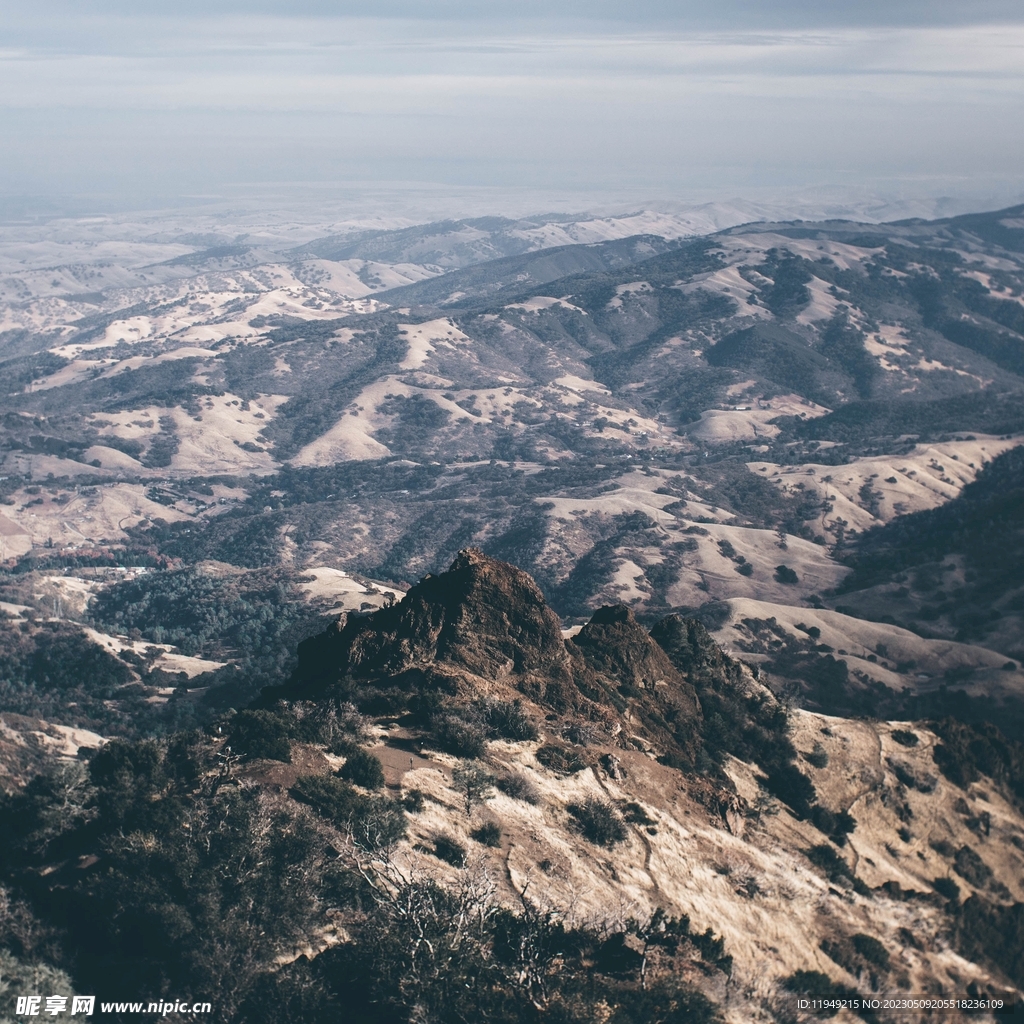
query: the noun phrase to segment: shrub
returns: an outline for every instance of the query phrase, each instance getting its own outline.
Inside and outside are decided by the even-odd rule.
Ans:
[[[624,808],[624,817],[627,822],[647,826],[656,824],[655,820],[648,815],[642,806],[635,802],[628,802]]]
[[[953,866],[955,872],[971,884],[977,887],[983,887],[992,876],[992,870],[970,846],[964,845],[956,853]]]
[[[575,802],[568,805],[567,809],[574,819],[572,826],[573,830],[580,834],[589,841],[599,846],[610,847],[625,840],[628,832],[621,817],[611,804],[596,797],[589,796],[581,803]]]
[[[919,776],[912,766],[896,758],[887,758],[887,764],[899,781],[905,786],[919,790],[920,792],[929,793],[933,791],[937,783],[937,779],[933,776],[926,774]]]
[[[383,787],[385,781],[383,767],[379,759],[375,756],[363,750],[357,750],[349,755],[345,763],[339,772],[339,776],[367,789],[375,790]]]
[[[911,731],[902,729],[892,730],[891,737],[895,742],[907,747],[916,747],[919,743],[919,737]]]
[[[806,817],[810,812],[810,804],[816,797],[816,792],[812,782],[793,763],[776,763],[769,768],[764,783],[765,789],[788,806],[800,817]]]
[[[796,572],[784,564],[776,566],[774,576],[775,580],[781,583],[788,584],[796,584],[799,579]]]
[[[289,792],[295,799],[307,804],[338,827],[350,830],[354,841],[363,848],[376,850],[391,846],[405,835],[406,821],[404,814],[393,802],[385,798],[368,796],[361,793],[347,780],[328,776],[301,776]]]
[[[424,794],[418,789],[412,789],[402,796],[402,805],[409,813],[418,813],[423,810],[425,803]]]
[[[885,947],[878,939],[863,933],[856,933],[851,938],[854,949],[865,961],[884,970],[888,969],[890,961],[889,954]]]
[[[953,880],[947,877],[939,877],[934,879],[932,884],[935,891],[945,898],[951,901],[958,900],[960,893],[960,888]]]
[[[268,710],[242,710],[234,719],[230,736],[230,742],[233,749],[250,759],[264,758],[286,762],[291,762],[288,724],[278,715]]]
[[[802,753],[803,758],[814,767],[821,769],[825,768],[829,762],[829,756],[820,742],[816,742],[812,751],[807,753]]]
[[[463,844],[449,834],[443,833],[434,837],[434,855],[453,866],[460,868],[466,864],[467,850]]]
[[[834,812],[819,804],[811,808],[810,817],[814,825],[824,834],[828,836],[839,846],[845,845],[846,835],[855,830],[856,820],[846,811]]]
[[[483,730],[478,724],[466,721],[454,715],[444,715],[435,720],[433,727],[433,735],[443,751],[461,758],[477,758],[484,753],[486,738]]]
[[[520,773],[510,772],[500,777],[497,781],[497,786],[500,791],[510,797],[534,805],[539,802],[539,792],[532,781]]]
[[[471,832],[471,837],[477,842],[487,847],[496,848],[500,847],[502,834],[500,826],[495,822],[487,822]]]
[[[310,776],[299,777],[289,791],[294,798],[313,807],[319,814],[337,824],[344,824],[365,799],[349,782],[328,776]]]
[[[822,869],[830,881],[836,881],[842,878],[850,879],[851,875],[850,869],[845,861],[830,844],[824,843],[810,848],[807,852],[808,859],[816,866]]]
[[[585,770],[589,765],[582,755],[576,750],[558,745],[546,745],[537,750],[536,756],[538,761],[543,765],[555,771],[570,774]]]
[[[487,708],[487,722],[500,737],[518,741],[526,741],[538,739],[538,731],[525,712],[522,701],[518,699],[510,702],[495,702]]]
[[[328,752],[336,756],[345,757],[349,757],[360,749],[357,743],[350,738],[342,737],[338,737],[331,741],[327,746]]]
[[[595,740],[597,736],[597,729],[594,723],[581,718],[576,718],[567,722],[562,729],[562,736],[572,744],[585,747],[590,746]]]

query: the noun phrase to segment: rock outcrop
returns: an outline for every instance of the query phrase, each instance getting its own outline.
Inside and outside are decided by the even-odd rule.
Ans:
[[[349,617],[299,645],[299,666],[287,686],[264,692],[263,704],[279,699],[316,699],[329,694],[357,700],[371,691],[379,704],[381,693],[392,695],[394,708],[424,706],[422,695],[429,690],[436,694],[427,701],[436,716],[440,700],[451,713],[484,697],[525,696],[542,713],[583,716],[612,728],[618,719],[622,738],[680,767],[694,767],[701,747],[702,709],[694,687],[624,605],[601,608],[574,639],[563,641],[560,623],[529,574],[472,549],[461,552],[447,572],[422,579],[399,604],[362,616]]]
[[[739,666],[723,652],[709,632],[699,620],[683,618],[676,614],[671,614],[662,619],[652,628],[650,636],[665,653],[677,669],[692,679],[712,673],[723,674]]]
[[[586,666],[607,689],[617,691],[618,699],[627,698],[627,717],[641,726],[640,731],[668,761],[682,767],[693,767],[699,750],[702,721],[701,705],[694,688],[673,664],[664,650],[636,620],[631,610],[621,604],[598,609],[590,621],[569,643],[570,648],[578,651]],[[581,689],[591,695],[590,679],[580,681]]]
[[[412,670],[433,670],[469,673],[489,680],[508,679],[514,685],[542,682],[563,689],[572,687],[572,667],[561,633],[560,622],[531,577],[515,567],[489,557],[475,549],[461,551],[449,569],[438,576],[428,575],[411,589],[400,603],[366,616],[345,618],[323,633],[304,641],[298,648],[299,663],[292,680],[281,696],[313,696],[346,676],[358,679],[397,677]]]

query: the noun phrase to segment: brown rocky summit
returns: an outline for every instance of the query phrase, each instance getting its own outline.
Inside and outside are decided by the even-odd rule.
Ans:
[[[529,574],[474,549],[462,550],[446,573],[423,578],[399,603],[367,615],[343,617],[326,631],[300,644],[298,666],[287,686],[264,692],[264,699],[316,699],[337,687],[350,689],[365,684],[409,691],[440,690],[457,702],[494,694],[495,688],[521,694],[546,712],[581,715],[607,723],[620,718],[624,736],[646,736],[656,751],[670,753],[673,764],[693,764],[700,744],[701,706],[693,685],[624,605],[600,608],[582,631],[568,642],[563,639],[560,621]]]

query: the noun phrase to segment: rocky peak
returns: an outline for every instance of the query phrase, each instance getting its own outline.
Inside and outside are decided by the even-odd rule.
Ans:
[[[297,671],[286,688],[265,692],[263,699],[316,697],[340,682],[350,691],[379,692],[380,686],[405,694],[398,702],[408,705],[410,693],[441,690],[450,713],[469,705],[484,691],[507,685],[546,710],[594,717],[623,716],[629,731],[646,748],[680,766],[693,766],[701,745],[702,709],[694,687],[624,605],[600,608],[575,639],[563,641],[560,622],[529,574],[472,549],[461,552],[446,573],[423,578],[399,603],[365,616],[352,616],[300,645]]]
[[[348,674],[356,677],[393,676],[413,668],[443,665],[489,678],[536,675],[568,678],[569,664],[558,617],[546,604],[542,593],[529,575],[509,564],[494,559],[475,549],[461,551],[446,573],[427,576],[409,590],[402,602],[367,616],[351,617],[299,646],[299,665],[292,683],[306,690],[320,688]]]
[[[666,654],[636,620],[631,610],[622,604],[598,609],[591,619],[571,641],[583,654],[586,660],[596,672],[627,688],[654,690],[657,686],[669,684],[678,685],[684,682]]]
[[[722,650],[702,623],[697,619],[683,618],[677,614],[670,614],[655,624],[649,635],[668,656],[674,666],[689,676],[725,671],[732,661]]]
[[[636,620],[631,610],[622,604],[599,609],[584,628],[570,642],[599,682],[619,692],[613,703],[629,697],[628,714],[637,724],[642,724],[644,733],[671,763],[681,766],[693,766],[700,744],[702,717],[700,702],[693,686],[675,667],[665,652]]]

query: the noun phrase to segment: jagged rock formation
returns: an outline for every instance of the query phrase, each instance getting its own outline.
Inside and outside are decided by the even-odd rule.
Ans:
[[[369,683],[406,693],[441,692],[455,705],[484,696],[523,696],[547,712],[582,715],[601,724],[641,749],[654,751],[670,764],[692,768],[700,751],[701,706],[693,687],[625,606],[602,607],[578,635],[567,642],[562,637],[560,623],[529,574],[471,549],[460,552],[448,571],[419,581],[400,604],[364,616],[339,619],[330,629],[300,644],[298,666],[288,686],[264,692],[263,704],[279,699],[313,699]]]
[[[627,719],[636,718],[661,749],[663,755],[669,762],[688,767],[694,765],[700,746],[701,706],[694,688],[672,663],[666,653],[636,621],[631,611],[622,604],[599,609],[579,634],[569,642],[579,652],[586,666],[612,694],[629,699],[623,710]]]
[[[728,673],[739,674],[739,664],[725,654],[702,623],[695,619],[684,619],[674,613],[659,621],[652,629],[650,635],[667,655],[675,667],[689,677],[698,676],[702,677],[712,673]]]
[[[685,681],[664,651],[636,621],[631,611],[623,605],[603,607],[594,613],[590,621],[571,641],[595,672],[628,690],[656,690],[660,687],[669,686],[684,692],[681,702],[689,704],[688,709],[693,716],[699,715],[700,709],[691,686]]]
[[[438,576],[429,575],[414,586],[400,603],[367,616],[342,618],[327,631],[299,645],[299,664],[291,681],[279,696],[315,696],[347,676],[357,679],[396,678],[412,671],[431,676],[467,673],[490,680],[508,680],[562,708],[582,699],[573,684],[572,666],[561,635],[560,623],[529,574],[471,548],[460,553],[448,571]]]

